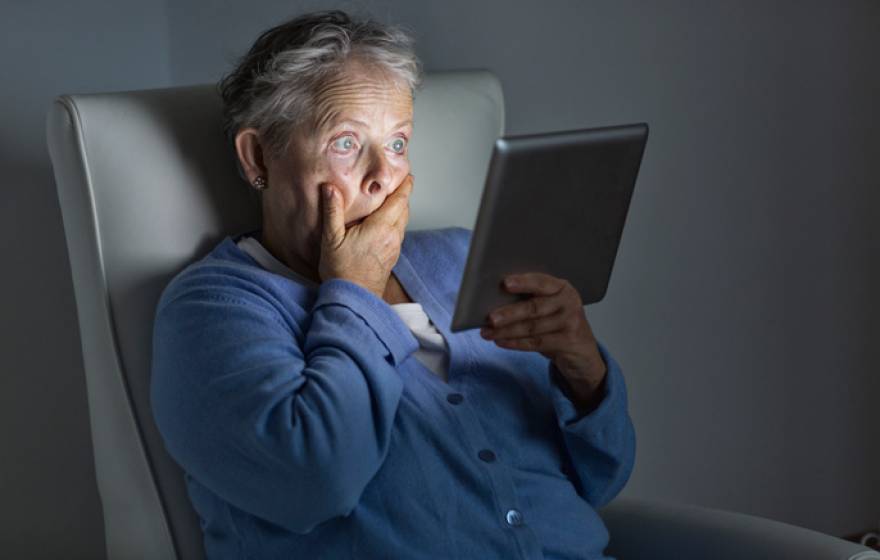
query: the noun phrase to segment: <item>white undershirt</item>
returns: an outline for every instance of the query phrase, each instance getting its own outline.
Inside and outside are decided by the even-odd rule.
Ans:
[[[419,349],[414,353],[415,357],[429,369],[446,381],[448,369],[448,347],[442,335],[431,322],[420,303],[407,303],[391,304],[390,306],[398,315],[411,331],[419,343]],[[298,274],[274,257],[255,237],[243,236],[237,243],[238,247],[247,253],[265,269],[316,289],[320,287],[315,282]]]

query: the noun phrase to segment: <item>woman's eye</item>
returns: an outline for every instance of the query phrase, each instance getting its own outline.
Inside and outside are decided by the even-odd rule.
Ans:
[[[406,145],[406,139],[399,137],[390,142],[391,149],[397,153],[401,154],[404,152]]]
[[[352,136],[347,135],[341,137],[337,139],[333,142],[333,146],[337,151],[346,152],[352,149],[355,145],[354,140]]]

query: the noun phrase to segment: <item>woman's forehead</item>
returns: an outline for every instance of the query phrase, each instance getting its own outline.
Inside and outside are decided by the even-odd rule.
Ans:
[[[342,71],[326,81],[317,91],[315,97],[315,123],[318,128],[323,128],[343,119],[364,120],[387,120],[397,123],[403,120],[411,120],[413,110],[412,95],[408,88],[389,77],[358,70]]]

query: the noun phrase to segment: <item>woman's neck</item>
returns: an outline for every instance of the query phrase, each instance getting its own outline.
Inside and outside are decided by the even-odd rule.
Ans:
[[[310,265],[291,251],[286,250],[286,248],[283,244],[275,242],[274,238],[270,235],[266,235],[266,231],[262,230],[258,239],[265,249],[279,261],[298,274],[318,284],[321,284],[321,279],[317,272],[316,268]]]

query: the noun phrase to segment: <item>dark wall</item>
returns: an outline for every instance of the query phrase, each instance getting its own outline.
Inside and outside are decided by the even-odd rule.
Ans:
[[[0,209],[0,241],[6,265],[0,278],[0,443],[0,543],[6,556],[18,558],[103,558],[102,517],[94,477],[85,386],[68,260],[44,133],[45,114],[53,97],[62,93],[121,90],[215,81],[263,29],[301,11],[334,6],[363,11],[413,28],[427,70],[485,67],[499,75],[505,92],[509,134],[647,120],[651,134],[607,298],[587,309],[593,328],[623,365],[638,439],[636,470],[623,494],[694,503],[771,517],[839,535],[867,528],[880,517],[880,455],[876,417],[880,284],[880,181],[876,164],[880,148],[876,100],[880,95],[880,4],[872,1],[822,2],[473,2],[169,2],[155,5],[91,0],[74,4],[6,1],[0,26],[4,38],[0,157],[4,189]]]

